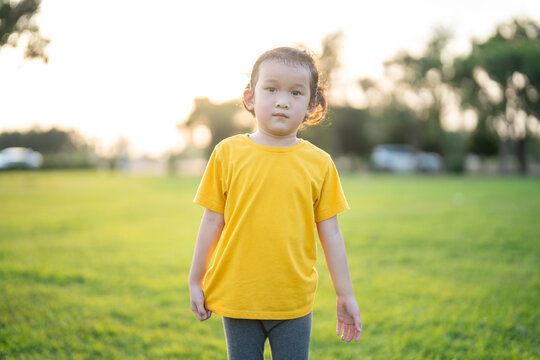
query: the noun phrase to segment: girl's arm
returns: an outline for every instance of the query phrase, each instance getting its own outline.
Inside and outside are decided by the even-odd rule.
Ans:
[[[325,220],[317,223],[317,227],[327,264],[332,280],[337,297],[337,336],[341,335],[341,339],[349,342],[354,338],[357,342],[360,338],[362,330],[360,312],[354,294],[348,266],[344,241],[338,223],[337,216]]]
[[[211,311],[206,309],[204,303],[205,301],[202,289],[202,281],[206,272],[213,252],[220,237],[224,224],[224,218],[223,214],[212,211],[206,208],[201,221],[194,252],[192,264],[189,276],[190,300],[192,310],[200,321],[207,320],[211,315]]]

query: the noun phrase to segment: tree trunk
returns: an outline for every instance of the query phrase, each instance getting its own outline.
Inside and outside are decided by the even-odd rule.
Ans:
[[[527,174],[528,169],[527,165],[526,148],[526,137],[522,138],[518,139],[517,138],[515,152],[516,150],[516,158],[518,162],[519,166],[519,172],[523,175]]]
[[[510,171],[509,156],[510,143],[509,145],[510,140],[508,139],[501,139],[499,147],[499,172],[504,175],[509,173]]]

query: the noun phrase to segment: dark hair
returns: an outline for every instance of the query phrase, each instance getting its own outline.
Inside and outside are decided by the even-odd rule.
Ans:
[[[288,64],[306,66],[310,72],[310,97],[309,104],[314,107],[314,111],[310,115],[306,115],[300,129],[307,125],[315,125],[321,122],[324,118],[327,112],[327,107],[326,90],[325,86],[319,83],[319,73],[313,56],[304,50],[288,47],[280,47],[264,52],[257,60],[254,65],[251,74],[250,80],[245,89],[254,90],[258,77],[260,65],[265,61],[271,60],[278,61]],[[255,115],[253,110],[248,109],[243,102],[244,107],[253,115]]]

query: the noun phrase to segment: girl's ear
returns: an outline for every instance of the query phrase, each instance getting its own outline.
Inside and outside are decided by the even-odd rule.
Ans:
[[[255,110],[254,109],[254,95],[251,89],[248,88],[244,90],[243,97],[244,104],[247,109],[251,111]]]

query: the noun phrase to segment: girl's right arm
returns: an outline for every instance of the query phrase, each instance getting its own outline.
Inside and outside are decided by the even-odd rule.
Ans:
[[[220,213],[205,209],[201,222],[195,247],[192,264],[189,276],[190,300],[192,310],[200,321],[206,320],[211,316],[211,312],[205,308],[205,301],[202,286],[202,281],[207,270],[211,257],[220,237],[224,224],[224,216]]]

